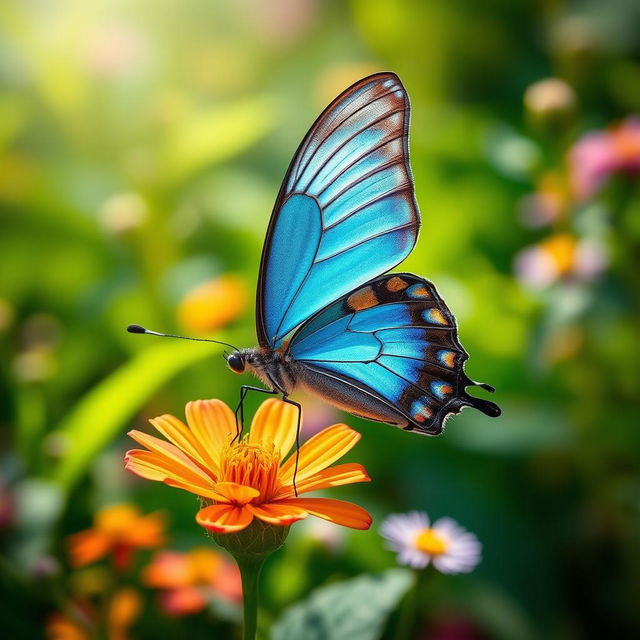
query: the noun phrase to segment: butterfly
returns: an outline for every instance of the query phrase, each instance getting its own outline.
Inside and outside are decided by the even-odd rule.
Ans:
[[[463,371],[468,355],[459,341],[454,317],[430,281],[411,273],[387,273],[409,255],[417,240],[420,221],[409,160],[408,139],[410,109],[408,94],[394,73],[379,73],[360,80],[337,97],[318,118],[301,143],[289,167],[275,203],[263,247],[257,291],[256,322],[259,347],[235,350],[226,356],[228,367],[235,373],[253,372],[268,388],[242,385],[238,408],[241,426],[244,397],[251,390],[278,395],[300,409],[300,405],[288,397],[298,387],[353,415],[423,434],[434,435],[441,433],[446,418],[469,406],[495,418],[501,411],[495,403],[467,394],[466,387],[476,385],[493,392],[489,385],[473,382]],[[134,331],[151,333],[136,325]]]
[[[463,371],[468,356],[459,341],[455,319],[430,281],[410,273],[386,273],[409,255],[417,240],[420,222],[409,161],[408,142],[410,108],[408,94],[394,73],[380,73],[364,78],[346,90],[326,108],[304,138],[289,167],[274,206],[263,249],[258,281],[256,321],[259,347],[235,351],[226,357],[229,368],[236,373],[253,372],[269,389],[286,399],[298,387],[353,415],[424,434],[438,435],[447,416],[469,405],[492,417],[501,414],[497,404],[467,394],[465,388],[474,384],[493,392],[490,386],[471,381]]]

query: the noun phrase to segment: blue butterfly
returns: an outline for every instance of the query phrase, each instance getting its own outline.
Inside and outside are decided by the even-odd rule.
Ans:
[[[465,388],[474,384],[493,392],[490,386],[471,381],[463,371],[468,356],[458,340],[455,319],[431,282],[410,273],[385,273],[409,255],[416,242],[420,224],[408,154],[409,98],[398,77],[391,73],[379,73],[359,81],[334,100],[319,117],[301,143],[288,170],[275,204],[263,249],[257,293],[257,329],[259,348],[237,350],[226,357],[229,368],[236,373],[253,372],[269,389],[242,386],[240,406],[249,389],[282,395],[286,401],[295,388],[303,389],[356,416],[433,436],[441,433],[446,417],[469,405],[495,418],[501,411],[495,403],[468,395]]]
[[[429,435],[441,434],[446,417],[469,405],[495,418],[501,411],[494,402],[468,395],[465,388],[473,384],[493,392],[491,386],[471,381],[463,371],[468,356],[458,340],[455,319],[430,281],[409,273],[386,273],[409,255],[416,242],[420,224],[408,154],[409,98],[396,74],[380,72],[357,82],[334,100],[319,117],[301,143],[286,174],[271,217],[262,256],[257,293],[257,318],[258,348],[235,349],[226,357],[229,368],[239,374],[250,370],[269,388],[242,385],[237,414],[243,424],[243,401],[249,390],[282,395],[282,399],[301,408],[288,396],[299,387],[356,416]],[[130,325],[129,332],[159,334],[136,325]]]

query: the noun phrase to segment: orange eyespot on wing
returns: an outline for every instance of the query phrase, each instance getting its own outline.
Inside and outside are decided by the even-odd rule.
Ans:
[[[347,300],[347,304],[350,309],[354,311],[361,311],[375,306],[379,303],[378,298],[371,286],[366,286],[349,296]]]
[[[446,325],[448,324],[447,320],[442,312],[437,308],[426,309],[423,313],[423,317],[426,322],[430,324],[441,325]]]
[[[386,283],[386,287],[388,291],[392,292],[396,292],[401,291],[405,289],[409,286],[409,283],[399,277],[395,276],[389,279]]]

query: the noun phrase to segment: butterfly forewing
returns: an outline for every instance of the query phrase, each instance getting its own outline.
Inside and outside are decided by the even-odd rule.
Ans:
[[[414,275],[399,273],[380,277],[355,290],[317,314],[293,336],[288,349],[293,358],[316,376],[326,376],[360,392],[355,394],[345,393],[346,405],[352,399],[351,413],[371,417],[370,399],[385,404],[397,413],[394,424],[429,434],[440,434],[446,415],[459,412],[464,406],[472,406],[490,415],[499,415],[499,408],[493,403],[467,395],[465,387],[475,384],[463,373],[467,354],[458,340],[455,320],[431,282]]]
[[[274,349],[279,347],[286,335],[318,311],[349,291],[395,266],[409,254],[417,237],[419,221],[408,157],[409,104],[407,94],[395,74],[385,73],[365,78],[340,95],[323,113],[305,137],[290,166],[277,199],[269,226],[261,263],[257,305],[257,331],[261,346]]]

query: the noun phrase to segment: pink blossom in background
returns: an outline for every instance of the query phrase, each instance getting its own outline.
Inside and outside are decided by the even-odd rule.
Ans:
[[[587,200],[596,194],[610,175],[618,173],[640,174],[640,117],[633,115],[612,128],[602,131],[597,131],[585,134],[573,147],[569,153],[569,167],[572,190],[576,198],[582,201]]]
[[[539,243],[525,248],[516,255],[514,269],[517,277],[524,285],[536,288],[543,288],[563,278],[584,281],[594,280],[606,267],[608,260],[606,247],[599,242],[589,239],[580,239],[570,234],[563,233],[550,236]]]
[[[207,548],[197,548],[187,552],[170,551],[166,550],[156,554],[143,573],[143,582],[150,587],[160,589],[159,601],[166,614],[173,616],[189,615],[204,610],[209,600],[215,597],[231,602],[238,603],[242,601],[242,593],[240,575],[237,567],[219,553]]]

